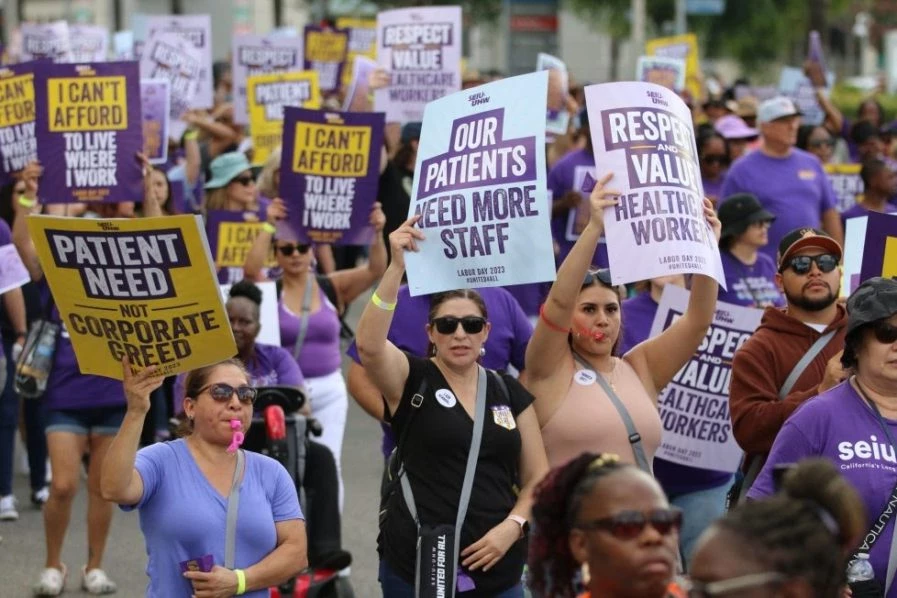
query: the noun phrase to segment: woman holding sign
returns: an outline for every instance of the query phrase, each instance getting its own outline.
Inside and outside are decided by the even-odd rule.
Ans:
[[[527,531],[532,489],[548,468],[530,394],[512,377],[488,372],[477,363],[491,328],[483,299],[475,291],[463,289],[433,295],[426,329],[431,346],[429,360],[403,353],[387,339],[405,266],[404,251],[415,251],[423,233],[414,227],[415,215],[390,235],[392,262],[359,321],[355,340],[362,363],[386,401],[387,415],[398,439],[399,482],[391,483],[384,499],[380,530],[380,581],[384,597],[400,598],[429,595],[455,595],[454,588],[467,598],[522,598],[520,582],[525,556],[525,542],[521,542]],[[419,562],[421,592],[414,593],[416,552]]]
[[[695,352],[713,320],[718,284],[707,276],[695,276],[687,310],[678,320],[660,335],[638,345],[619,358],[616,353],[622,327],[619,291],[612,285],[608,269],[590,272],[589,265],[602,232],[604,210],[618,204],[617,193],[604,187],[613,175],[609,174],[596,184],[590,196],[591,210],[589,223],[560,267],[527,350],[527,388],[536,396],[535,406],[551,466],[560,465],[586,451],[616,453],[625,462],[637,464],[650,473],[654,454],[661,440],[661,422],[657,407],[658,394]],[[704,200],[704,215],[719,239],[720,225],[709,200]]]

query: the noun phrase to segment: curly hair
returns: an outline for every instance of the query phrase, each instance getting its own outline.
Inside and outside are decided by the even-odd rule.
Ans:
[[[530,539],[528,560],[529,586],[535,596],[550,596],[554,598],[571,598],[575,595],[572,581],[579,566],[571,553],[568,539],[570,531],[577,520],[585,497],[589,495],[600,480],[613,473],[634,468],[631,464],[621,463],[616,455],[590,453],[586,452],[562,466],[552,469],[535,489],[532,511],[534,532]]]
[[[861,499],[856,491],[828,460],[820,458],[804,460],[785,474],[781,492],[767,499],[739,505],[713,526],[735,536],[750,553],[751,557],[769,569],[792,578],[803,578],[813,587],[815,597],[837,598],[846,582],[847,563],[866,528],[865,510]]]

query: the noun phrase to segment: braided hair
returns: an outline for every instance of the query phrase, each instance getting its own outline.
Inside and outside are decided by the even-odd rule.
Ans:
[[[584,498],[591,493],[598,481],[613,473],[632,468],[632,465],[621,463],[616,455],[590,453],[586,452],[564,465],[551,470],[535,490],[532,512],[534,532],[529,543],[528,567],[530,574],[529,585],[535,596],[550,596],[554,598],[571,598],[575,595],[572,581],[579,567],[570,550],[568,539],[570,531],[578,519]]]
[[[785,474],[781,492],[767,499],[739,505],[713,526],[735,536],[748,551],[753,559],[774,571],[791,578],[802,578],[812,586],[815,596],[822,598],[837,598],[846,582],[846,565],[866,528],[865,510],[861,499],[856,491],[827,459],[816,458],[803,461]]]

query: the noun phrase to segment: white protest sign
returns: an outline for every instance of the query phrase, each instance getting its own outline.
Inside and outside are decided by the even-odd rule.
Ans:
[[[716,238],[703,213],[703,189],[690,110],[673,91],[655,84],[639,82],[617,82],[587,86],[585,90],[590,126],[599,178],[607,172],[614,173],[607,188],[620,192],[619,205],[606,210],[604,219],[610,269],[614,284],[624,284],[672,274],[696,273],[711,276],[725,288],[725,281]]]
[[[806,124],[820,125],[826,117],[824,111],[817,101],[815,88],[812,82],[804,74],[802,68],[792,67],[783,67],[780,76],[778,89],[780,93],[792,99],[801,114],[801,123]],[[834,83],[834,72],[826,72],[826,90],[830,91]]]
[[[14,244],[0,245],[0,295],[8,291],[22,286],[31,280],[30,276]]]
[[[732,472],[738,469],[742,456],[742,451],[733,436],[728,396],[732,362],[735,352],[751,335],[759,325],[763,310],[719,302],[711,325],[698,350],[661,393],[658,402],[663,429],[662,442],[654,456],[682,465],[703,469]],[[657,310],[651,332],[652,337],[658,335],[684,313],[688,305],[689,291],[674,285],[666,285]]]
[[[277,346],[281,346],[278,301],[275,281],[255,283],[262,292],[262,300],[259,319],[260,330],[255,342]],[[228,284],[219,285],[221,290],[223,300],[227,303],[232,285]]]
[[[548,73],[544,71],[506,79],[454,94],[428,104],[425,112],[415,171],[409,215],[421,214],[418,224],[427,238],[418,244],[420,251],[406,254],[409,290],[413,296],[452,289],[520,284],[554,280],[555,270],[550,224],[550,209],[543,200],[547,194],[544,141]]]
[[[48,23],[22,23],[20,27],[21,37],[21,43],[20,62],[43,59],[49,59],[55,62],[70,62],[71,56],[71,51],[69,25],[66,21],[62,20]]]
[[[187,125],[179,119],[191,107],[191,102],[196,91],[196,81],[200,74],[202,60],[200,52],[187,40],[178,34],[166,33],[155,33],[146,44],[140,60],[140,74],[142,79],[166,79],[170,81],[170,96],[169,103],[170,111],[169,136],[179,140]]]
[[[212,108],[214,92],[212,74],[212,58],[211,19],[209,15],[197,15],[168,15],[147,17],[146,24],[148,33],[147,40],[151,39],[156,33],[175,33],[186,39],[199,51],[200,63],[200,71],[198,77],[195,81],[196,88],[190,103],[190,108]]]
[[[255,35],[234,36],[232,48],[232,75],[234,114],[234,122],[238,124],[248,124],[247,79],[252,76],[302,70],[303,52],[303,39],[299,37],[266,37]]]
[[[641,56],[638,60],[636,71],[636,80],[645,82],[654,83],[675,91],[681,91],[685,88],[686,76],[686,62],[681,59],[659,56]]]
[[[69,30],[71,53],[71,62],[81,63],[92,62],[105,62],[108,58],[110,39],[110,34],[108,29],[102,26],[78,24],[69,26]]]
[[[862,216],[848,219],[845,223],[845,235],[841,281],[840,296],[846,298],[859,286],[866,240],[866,234],[869,216]]]
[[[560,58],[544,53],[538,53],[536,71],[549,70],[549,77],[546,130],[549,134],[566,135],[570,116],[566,106],[567,99],[569,92],[569,77],[566,64]]]
[[[375,92],[375,111],[386,113],[386,122],[412,122],[421,121],[426,103],[461,90],[461,8],[457,6],[443,7],[416,7],[380,12],[377,17],[377,56],[379,64],[389,73],[390,81],[388,86]]]

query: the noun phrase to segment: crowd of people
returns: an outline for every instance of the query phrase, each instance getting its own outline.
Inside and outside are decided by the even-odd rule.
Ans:
[[[18,519],[21,503],[12,493],[13,438],[20,427],[27,445],[31,504],[43,509],[46,561],[36,573],[35,596],[57,596],[65,590],[68,571],[60,556],[82,475],[86,468],[88,557],[80,572],[80,586],[90,594],[115,593],[117,586],[102,564],[115,505],[139,512],[148,556],[148,596],[267,596],[266,589],[294,576],[337,535],[345,491],[340,466],[350,396],[383,427],[383,480],[378,549],[382,592],[388,598],[420,595],[422,544],[441,541],[457,574],[445,580],[452,592],[468,597],[634,597],[752,595],[840,597],[850,583],[877,581],[879,596],[894,596],[891,512],[897,473],[897,281],[872,277],[840,301],[845,220],[872,212],[897,213],[897,165],[881,105],[869,99],[850,123],[820,91],[824,123],[801,126],[801,115],[789,98],[713,98],[692,107],[705,198],[702,215],[719,243],[727,289],[706,275],[662,277],[623,287],[611,283],[603,215],[618,202],[614,179],[595,160],[587,111],[576,106],[582,88],[570,90],[571,129],[545,147],[557,276],[553,283],[451,291],[413,298],[405,282],[405,254],[417,251],[425,235],[408,214],[422,123],[389,123],[381,161],[378,199],[368,216],[375,240],[355,250],[299,242],[280,231],[291,207],[279,194],[280,151],[255,169],[245,126],[234,124],[231,81],[225,64],[216,68],[215,109],[186,113],[184,135],[172,141],[169,164],[153,167],[142,157],[145,196],[135,203],[58,205],[42,201],[42,164],[30,164],[0,190],[0,245],[14,244],[32,281],[3,295],[0,323],[6,377],[0,398],[0,521]],[[124,382],[81,373],[65,327],[57,339],[48,386],[40,400],[20,400],[14,385],[15,364],[30,324],[42,319],[62,324],[25,221],[31,213],[88,218],[164,217],[176,213],[171,184],[183,185],[189,209],[243,212],[264,223],[241,270],[225,273],[232,285],[226,307],[238,355],[167,380],[150,367],[135,375],[123,360]],[[745,454],[741,470],[719,471],[684,465],[657,455],[665,431],[657,398],[698,349],[713,321],[718,301],[764,310],[760,326],[734,355],[729,393],[732,433]],[[258,386],[299,388],[309,400],[303,415],[317,419],[324,433],[310,443],[305,491],[327,479],[333,498],[313,511],[300,506],[297,484],[275,460],[232,448],[235,431],[249,430]],[[838,159],[860,163],[864,195],[843,211],[824,166]],[[259,343],[262,281],[276,281],[281,346]],[[689,289],[688,309],[659,335],[650,333],[660,299],[668,284]],[[348,350],[353,363],[343,372],[346,310],[368,297]],[[869,556],[875,580],[848,577],[848,566]],[[211,554],[215,566],[181,573],[182,563]],[[576,187],[583,167],[598,181],[590,195]],[[171,439],[171,417],[181,417],[178,439]],[[369,81],[376,88],[387,79],[380,70]],[[326,518],[331,533],[311,530]]]

